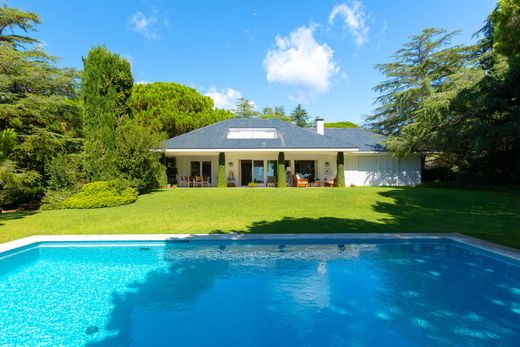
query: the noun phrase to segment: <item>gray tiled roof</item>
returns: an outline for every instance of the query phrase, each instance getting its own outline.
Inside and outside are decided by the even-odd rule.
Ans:
[[[363,128],[325,128],[324,135],[340,139],[344,139],[355,145],[361,151],[384,151],[382,141],[386,138],[382,135],[380,135]]]
[[[318,135],[314,129],[306,129],[298,127],[290,123],[275,119],[228,119],[164,141],[166,149],[227,149],[284,148],[321,148],[350,148],[354,149],[358,148],[362,151],[376,149],[382,137],[364,129],[337,129],[325,128],[325,135]],[[227,139],[228,128],[276,128],[279,136],[275,139]]]

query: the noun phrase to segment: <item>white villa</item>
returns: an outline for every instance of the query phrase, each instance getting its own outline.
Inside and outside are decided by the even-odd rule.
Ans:
[[[165,142],[165,157],[174,157],[176,165],[176,179],[179,184],[189,186],[193,177],[204,177],[204,183],[209,186],[216,186],[219,168],[219,155],[223,158],[228,186],[245,186],[254,181],[258,186],[276,185],[277,169],[277,162],[280,151],[284,153],[286,175],[290,186],[297,184],[292,178],[301,178],[314,185],[335,179],[337,175],[337,162],[338,152],[343,152],[345,184],[359,186],[402,186],[415,185],[421,183],[421,155],[415,155],[405,158],[397,158],[384,150],[381,144],[382,136],[361,128],[325,128],[323,120],[317,119],[315,128],[300,128],[290,123],[275,119],[258,119],[228,119],[170,139]]]

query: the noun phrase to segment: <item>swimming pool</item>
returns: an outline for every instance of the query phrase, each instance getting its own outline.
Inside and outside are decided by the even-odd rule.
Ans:
[[[198,346],[218,345],[227,346],[381,346],[515,346],[520,340],[520,262],[448,239],[335,239],[299,240],[190,240],[114,242],[42,242],[0,254],[0,346],[62,345],[67,346],[152,346],[157,345]]]

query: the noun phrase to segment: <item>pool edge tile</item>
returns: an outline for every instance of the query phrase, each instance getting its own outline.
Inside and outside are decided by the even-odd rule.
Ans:
[[[316,240],[325,239],[332,240],[336,239],[341,240],[388,240],[412,240],[416,239],[431,240],[449,240],[461,243],[486,251],[519,261],[520,261],[520,251],[509,247],[457,233],[343,233],[303,234],[250,234],[230,233],[228,234],[117,234],[95,235],[37,235],[15,240],[0,244],[0,254],[12,251],[21,248],[41,243],[64,242],[77,242],[100,241],[116,242],[121,241],[149,241],[194,240],[209,241],[216,240],[243,241],[252,240]]]

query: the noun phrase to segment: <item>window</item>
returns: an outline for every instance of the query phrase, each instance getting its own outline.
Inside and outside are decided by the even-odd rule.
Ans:
[[[210,178],[209,179],[210,184],[211,182],[211,161],[203,161],[202,164],[202,176]]]
[[[211,161],[191,161],[190,166],[190,174],[192,177],[197,176],[202,176],[211,178]]]
[[[277,139],[277,133],[275,128],[228,128],[227,139]]]

